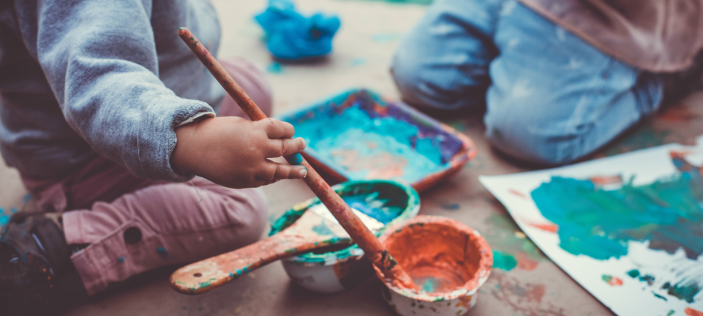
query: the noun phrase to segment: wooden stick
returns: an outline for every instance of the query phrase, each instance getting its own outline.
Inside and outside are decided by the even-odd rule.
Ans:
[[[397,263],[379,241],[366,227],[362,222],[351,210],[342,198],[332,190],[326,182],[299,153],[295,154],[285,157],[289,163],[304,166],[307,170],[307,175],[304,181],[321,201],[330,211],[358,246],[362,249],[372,262],[376,266],[383,271],[384,276],[395,284],[402,288],[418,289],[407,273]],[[267,117],[218,62],[187,28],[180,28],[178,34],[191,50],[250,118],[255,121],[268,118]]]

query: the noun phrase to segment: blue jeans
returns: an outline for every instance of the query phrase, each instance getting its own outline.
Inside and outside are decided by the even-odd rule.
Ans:
[[[655,112],[661,103],[663,88],[662,80],[659,76],[637,69],[601,52],[584,41],[514,0],[438,0],[428,8],[428,13],[400,45],[393,62],[393,75],[405,101],[414,105],[444,109],[487,107],[484,119],[487,137],[496,148],[509,155],[525,161],[550,164],[563,164],[571,162],[595,151],[644,117]]]

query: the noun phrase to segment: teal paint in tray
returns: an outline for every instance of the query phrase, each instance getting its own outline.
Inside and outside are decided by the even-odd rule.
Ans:
[[[468,144],[434,120],[401,103],[383,101],[376,93],[361,89],[354,89],[279,118],[294,125],[297,136],[305,139],[308,145],[305,152],[313,161],[323,165],[340,181],[347,180],[387,179],[413,184],[419,183],[433,175],[447,173],[459,164],[463,166],[470,158],[469,152],[474,152],[472,143]]]

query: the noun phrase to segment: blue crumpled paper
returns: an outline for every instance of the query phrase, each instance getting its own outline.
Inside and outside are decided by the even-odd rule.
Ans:
[[[332,39],[341,25],[339,18],[335,15],[324,15],[320,13],[316,13],[309,17],[305,17],[295,10],[294,3],[290,0],[269,0],[269,5],[266,10],[254,17],[266,33],[266,43],[268,49],[274,57],[286,60],[297,60],[322,56],[330,53],[332,49]]]

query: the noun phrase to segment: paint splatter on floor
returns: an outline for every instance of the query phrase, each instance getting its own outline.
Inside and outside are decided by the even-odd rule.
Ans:
[[[564,312],[563,308],[557,307],[550,303],[546,302],[542,302],[546,292],[546,286],[543,284],[529,284],[531,283],[522,284],[515,278],[509,277],[506,273],[495,272],[491,274],[491,281],[495,282],[495,286],[490,290],[492,294],[500,303],[508,306],[514,311],[516,315],[533,316],[563,316]]]
[[[533,270],[538,267],[539,262],[549,260],[525,235],[518,227],[516,223],[509,216],[502,214],[492,214],[486,221],[488,228],[483,231],[483,235],[494,251],[494,267],[508,271],[517,268],[523,270]],[[514,266],[510,263],[514,261]]]
[[[276,62],[272,62],[266,67],[266,71],[273,74],[279,74],[283,72],[283,67],[280,63]]]
[[[11,215],[4,212],[6,211],[2,208],[0,208],[0,227],[6,225],[4,224],[8,223],[11,216]]]
[[[497,269],[501,269],[505,271],[509,271],[513,269],[517,266],[517,259],[513,255],[499,251],[493,250],[493,268]]]
[[[691,316],[703,316],[703,312],[700,311],[689,307],[688,306],[685,310],[686,315]]]
[[[442,208],[445,210],[451,210],[449,211],[459,210],[461,205],[453,203],[455,204],[446,204],[442,205]]]
[[[364,57],[360,58],[357,58],[353,59],[350,63],[351,66],[355,67],[363,65],[367,63],[367,62],[366,58],[362,58]]]

